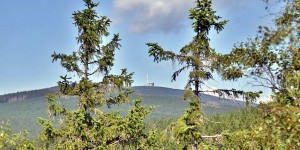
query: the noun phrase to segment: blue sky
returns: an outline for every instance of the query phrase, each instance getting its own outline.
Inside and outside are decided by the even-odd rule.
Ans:
[[[60,67],[59,63],[52,63],[51,55],[53,52],[62,53],[70,53],[77,50],[78,46],[75,38],[77,34],[77,30],[73,24],[72,13],[76,10],[84,9],[83,2],[79,1],[55,0],[48,1],[26,0],[15,0],[13,1],[0,1],[0,94],[50,87],[56,85],[60,75],[64,75],[67,73]],[[191,22],[188,18],[188,11],[194,4],[194,0],[114,0],[102,0],[100,7],[97,8],[99,15],[106,15],[113,21],[109,30],[112,34],[119,33],[122,40],[122,46],[121,50],[116,52],[116,61],[112,73],[120,73],[120,68],[128,68],[128,72],[135,72],[134,77],[134,85],[145,85],[147,72],[151,81],[160,86],[175,88],[183,88],[187,80],[187,73],[183,73],[176,82],[171,83],[171,75],[176,67],[170,62],[166,62],[158,64],[153,62],[153,59],[148,57],[148,48],[144,43],[151,42],[158,42],[163,48],[176,52],[191,40],[194,35],[191,28]],[[230,21],[219,35],[214,32],[210,34],[211,42],[211,46],[221,53],[228,53],[231,49],[234,43],[244,41],[249,37],[256,35],[258,25],[271,25],[272,16],[265,16],[269,13],[264,9],[266,5],[260,0],[214,0],[212,4],[220,16]],[[216,88],[244,88],[245,82],[223,82],[216,77],[216,81],[209,81],[208,86]],[[93,77],[96,79],[100,77]]]

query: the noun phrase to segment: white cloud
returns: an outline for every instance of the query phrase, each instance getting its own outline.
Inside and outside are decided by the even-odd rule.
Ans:
[[[117,17],[113,21],[119,23],[129,23],[129,30],[134,33],[138,33],[141,34],[160,31],[167,32],[177,32],[190,25],[190,22],[188,22],[189,9],[194,6],[195,0],[113,0],[113,11]],[[213,6],[217,11],[219,16],[221,12],[227,14],[231,16],[237,16],[239,13],[236,12],[244,11],[247,8],[256,6],[258,1],[262,0],[256,0],[252,1],[246,0],[213,0]]]
[[[132,32],[141,34],[156,31],[170,32],[180,30],[183,26],[183,21],[187,19],[189,10],[193,4],[192,0],[186,1],[188,0],[114,0],[113,3],[114,12],[116,12],[118,16],[117,22],[121,22],[131,20],[129,27]]]

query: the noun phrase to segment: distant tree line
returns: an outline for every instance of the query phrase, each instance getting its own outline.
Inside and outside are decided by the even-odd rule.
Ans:
[[[0,98],[0,103],[12,102],[28,100],[28,99],[32,99],[36,98],[45,97],[49,94],[53,94],[59,92],[59,87],[56,86],[56,87],[47,88],[43,89],[39,89],[35,90],[25,91],[13,93],[1,95]]]

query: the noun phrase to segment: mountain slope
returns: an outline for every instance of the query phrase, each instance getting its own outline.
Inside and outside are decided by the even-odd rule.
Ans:
[[[14,102],[18,102],[33,99],[45,97],[49,94],[51,94],[55,93],[59,91],[59,89],[56,85],[56,87],[47,88],[43,89],[27,91],[20,92],[2,95],[0,95],[0,103]],[[177,89],[173,89],[164,87],[160,87],[140,86],[136,86],[132,88],[135,90],[134,95],[138,97],[138,96],[142,97],[149,96],[167,96],[171,97],[182,98],[183,94],[183,90]],[[205,94],[201,94],[201,98],[204,102],[205,103],[218,103],[226,105],[230,105],[232,106],[239,107],[244,104],[243,102],[227,99],[217,97]]]
[[[143,102],[149,105],[153,105],[165,108],[166,111],[169,106],[175,106],[174,108],[180,107],[185,109],[189,103],[182,101],[183,93],[185,91],[178,89],[174,89],[163,87],[138,86],[137,86],[133,87],[134,93],[131,97],[131,99],[135,99],[140,97],[143,98]],[[224,111],[229,111],[235,109],[243,108],[246,104],[244,102],[228,99],[221,98],[205,94],[202,94],[201,97],[203,103],[202,105],[204,109],[208,114],[212,114],[221,113]],[[60,91],[58,87],[52,87],[38,90],[26,91],[3,95],[0,95],[0,103],[14,103],[23,102],[22,104],[30,103],[33,100],[39,99],[45,101],[42,103],[46,102],[46,95],[55,93]],[[171,109],[167,112],[173,112]]]
[[[14,93],[16,94],[8,94],[0,96],[0,102],[2,99],[2,103],[0,103],[0,121],[9,121],[14,132],[22,131],[26,129],[35,137],[41,130],[41,126],[37,122],[38,117],[48,118],[47,111],[47,100],[45,96],[48,94],[58,92],[58,87],[54,87],[45,89]],[[148,107],[151,106],[155,106],[150,116],[147,117],[147,120],[158,119],[162,117],[166,119],[171,118],[177,118],[183,114],[189,104],[188,102],[184,102],[182,99],[183,90],[173,89],[161,87],[153,87],[139,86],[133,88],[135,92],[130,99],[133,100],[138,98],[142,98],[142,104]],[[211,115],[219,113],[223,113],[234,110],[243,108],[245,106],[243,102],[238,102],[233,100],[219,99],[218,97],[202,94],[203,103],[202,105],[205,115]],[[119,111],[121,115],[125,115],[132,106],[132,101],[127,104],[121,105],[115,105],[110,108],[106,106],[102,106],[100,109],[105,112],[112,111]],[[77,109],[78,98],[74,97],[64,98],[58,100],[60,104],[65,106],[69,109]]]
[[[176,97],[181,99],[183,96],[184,91],[179,89],[175,89],[163,87],[158,87],[140,86],[136,86],[132,88],[135,90],[135,95],[143,97],[146,96],[165,96]],[[201,98],[205,105],[210,103],[212,104],[229,105],[235,107],[244,107],[245,103],[240,101],[230,99],[222,98],[206,94],[202,94],[201,97]]]

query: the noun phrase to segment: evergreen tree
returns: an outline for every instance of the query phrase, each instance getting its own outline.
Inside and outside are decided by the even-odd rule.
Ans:
[[[56,95],[48,95],[49,115],[55,117],[53,121],[39,118],[39,122],[44,128],[40,136],[44,148],[49,149],[103,149],[133,146],[138,149],[145,149],[157,146],[155,142],[157,136],[155,132],[150,131],[149,134],[145,132],[144,117],[150,113],[151,108],[146,108],[140,105],[141,100],[134,101],[134,105],[125,117],[120,116],[118,112],[109,113],[101,112],[99,107],[105,105],[111,106],[113,104],[127,103],[129,99],[128,95],[133,92],[130,88],[132,81],[132,77],[133,73],[128,74],[126,69],[122,69],[121,75],[113,75],[109,73],[114,63],[114,59],[115,51],[121,47],[120,43],[119,35],[115,34],[110,42],[103,44],[103,38],[109,37],[109,33],[107,29],[110,25],[111,21],[105,16],[98,17],[95,8],[100,4],[89,0],[84,0],[86,8],[85,10],[73,12],[74,25],[78,28],[78,36],[76,38],[79,45],[79,49],[70,55],[53,53],[53,61],[60,61],[61,65],[70,73],[75,73],[80,79],[78,83],[73,81],[71,77],[61,75],[62,81],[57,82],[60,88],[60,93]],[[58,105],[56,101],[56,96],[77,96],[79,99],[79,109],[73,111],[69,110],[63,106]],[[96,74],[102,82],[95,82],[90,78]],[[56,119],[60,119],[60,124],[57,123]]]
[[[52,56],[54,61],[60,60],[62,66],[69,72],[76,73],[81,79],[78,84],[76,83],[72,83],[67,76],[61,77],[63,80],[58,83],[62,94],[71,96],[76,95],[80,96],[80,101],[79,105],[82,111],[86,112],[98,106],[105,104],[119,103],[128,101],[125,96],[131,92],[128,88],[123,87],[129,87],[133,81],[131,79],[132,73],[128,75],[126,69],[122,69],[121,75],[110,75],[110,71],[114,63],[114,59],[115,51],[121,47],[120,43],[119,35],[115,34],[112,40],[105,45],[103,43],[103,38],[107,37],[110,35],[106,28],[110,26],[111,20],[104,16],[98,17],[95,9],[100,3],[95,3],[90,0],[84,0],[86,8],[82,11],[77,11],[73,13],[74,24],[78,29],[78,37],[76,37],[77,41],[80,45],[78,51],[74,52],[70,55],[54,53]],[[102,82],[91,82],[90,77],[94,75],[103,75]],[[116,88],[120,91],[113,97],[106,94],[111,92]],[[103,95],[110,96],[107,98]]]
[[[200,94],[203,92],[214,92],[223,95],[232,96],[236,97],[240,94],[245,94],[248,99],[253,99],[259,96],[252,93],[246,93],[242,91],[238,91],[234,89],[230,90],[221,90],[223,89],[208,91],[201,90],[203,85],[205,85],[205,81],[213,79],[212,73],[215,71],[221,72],[220,68],[220,63],[217,58],[219,58],[221,54],[216,53],[214,49],[209,46],[209,33],[212,28],[218,33],[223,30],[224,27],[228,20],[218,21],[221,19],[212,8],[212,0],[196,0],[196,7],[190,9],[190,14],[189,19],[194,20],[192,25],[195,35],[192,41],[181,49],[179,54],[176,54],[171,51],[166,51],[156,43],[146,43],[150,47],[149,51],[149,55],[154,57],[154,61],[156,62],[172,60],[173,62],[178,61],[179,64],[184,66],[172,74],[172,81],[175,81],[180,73],[185,70],[189,70],[189,79],[185,89],[184,98],[186,100],[190,100],[190,106],[182,117],[175,126],[175,135],[183,149],[187,149],[191,145],[195,150],[202,141],[200,127],[203,123],[203,116],[200,103],[201,103]]]
[[[209,0],[196,0],[196,7],[191,9],[189,19],[193,20],[193,29],[196,34],[192,41],[181,49],[179,54],[176,54],[170,51],[165,51],[156,43],[146,43],[150,48],[149,52],[150,56],[153,56],[155,62],[165,61],[170,60],[175,61],[184,66],[172,75],[172,81],[175,81],[178,76],[182,71],[191,69],[189,75],[189,79],[187,87],[194,87],[194,94],[199,98],[201,91],[201,86],[206,81],[213,78],[212,72],[216,70],[217,64],[215,61],[218,54],[216,53],[214,49],[209,46],[209,31],[213,28],[218,32],[220,32],[228,21],[226,20],[217,22],[221,17],[216,15],[216,11],[212,10],[212,2]]]

